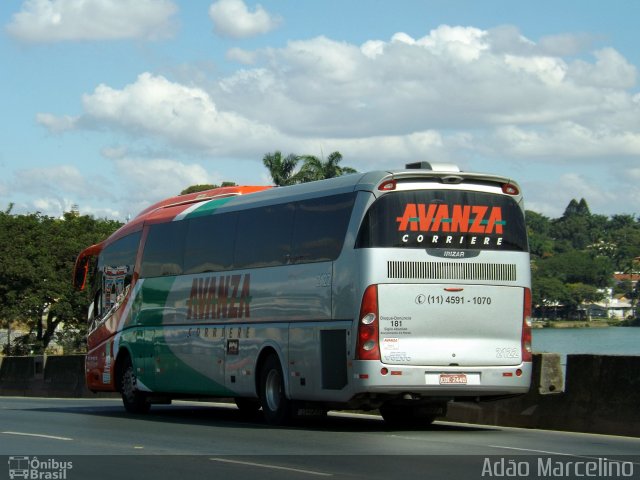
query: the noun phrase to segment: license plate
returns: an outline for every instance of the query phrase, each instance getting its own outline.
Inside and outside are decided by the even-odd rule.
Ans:
[[[467,384],[467,374],[440,374],[439,379],[439,384]]]

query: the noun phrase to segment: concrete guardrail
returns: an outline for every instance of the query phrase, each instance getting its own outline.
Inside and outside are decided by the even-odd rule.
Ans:
[[[446,420],[482,424],[633,436],[640,437],[640,356],[567,355],[566,382],[563,378],[559,354],[535,354],[531,390],[525,395],[513,398],[472,404],[468,403],[455,403],[450,406]]]
[[[566,381],[561,367],[559,354],[534,354],[532,387],[528,393],[519,397],[474,403],[468,402],[458,402],[451,404],[445,420],[469,423],[634,436],[640,437],[640,356],[567,355]],[[84,374],[84,355],[67,356],[5,357],[0,360],[0,395],[64,397],[112,397],[118,395],[110,393],[94,394],[87,389]]]

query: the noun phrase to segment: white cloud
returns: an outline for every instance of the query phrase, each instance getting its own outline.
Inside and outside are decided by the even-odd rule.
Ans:
[[[183,76],[180,82],[147,72],[122,89],[102,84],[83,98],[83,112],[77,116],[40,115],[37,120],[52,131],[86,128],[108,128],[128,134],[130,139],[160,139],[170,147],[207,154],[215,161],[250,158],[257,164],[263,153],[274,150],[321,155],[336,150],[343,152],[346,164],[364,170],[376,166],[402,165],[409,160],[430,160],[477,165],[480,157],[509,167],[514,161],[527,166],[564,164],[594,167],[599,164],[618,167],[640,155],[640,94],[635,93],[638,71],[617,51],[607,48],[581,55],[580,61],[557,52],[577,52],[587,44],[571,38],[548,38],[543,45],[527,39],[513,26],[484,31],[477,28],[440,26],[419,39],[400,32],[387,41],[372,39],[358,45],[322,37],[292,41],[282,47],[249,51],[236,48],[227,51],[228,57],[248,65],[225,77],[196,78],[198,87]],[[613,183],[602,188],[602,192],[615,191]]]
[[[83,104],[85,112],[84,120],[88,123],[106,124],[125,131],[161,137],[174,146],[200,149],[211,153],[232,151],[239,152],[246,151],[246,139],[250,138],[254,145],[266,145],[278,139],[278,134],[273,128],[261,123],[252,121],[232,111],[221,111],[207,92],[197,87],[192,87],[172,82],[161,76],[144,73],[139,76],[136,81],[119,90],[103,85],[98,86],[92,94],[83,96]]]
[[[596,130],[574,122],[565,121],[548,125],[544,128],[530,129],[512,126],[498,128],[493,138],[488,142],[492,147],[495,155],[498,151],[502,155],[514,158],[528,158],[545,157],[554,158],[554,162],[568,162],[573,161],[577,158],[599,160],[609,158],[613,156],[640,156],[640,131],[611,130],[604,128]]]
[[[244,38],[266,33],[275,29],[281,24],[282,19],[267,12],[261,5],[257,5],[254,12],[250,12],[243,0],[218,0],[209,6],[209,16],[213,22],[216,33],[222,36],[234,38]]]
[[[636,84],[637,78],[637,71],[636,67],[630,64],[622,55],[612,48],[607,48],[595,52],[596,64],[591,64],[584,61],[576,61],[571,67],[568,74],[573,81],[582,85],[603,88],[609,88],[624,89],[631,88]]]
[[[257,53],[238,48],[232,48],[227,51],[226,56],[227,59],[241,63],[246,65],[250,65],[255,63],[257,57]]]
[[[22,191],[37,193],[44,193],[51,196],[55,193],[64,192],[65,195],[81,196],[85,197],[90,195],[90,190],[82,174],[77,167],[69,165],[58,165],[60,166],[34,168],[18,170],[15,174],[13,182],[14,187]]]
[[[611,190],[604,179],[596,180],[577,173],[570,172],[554,178],[550,178],[543,182],[529,182],[525,180],[522,184],[524,189],[526,209],[541,212],[553,218],[560,217],[571,200],[585,198],[590,208],[593,213],[606,212],[611,212],[613,206],[613,212],[620,213],[627,210],[622,210],[618,207],[625,202],[626,192]]]
[[[74,166],[65,165],[24,169],[16,171],[12,177],[0,183],[0,197],[9,197],[8,202],[16,202],[15,213],[39,211],[46,215],[57,217],[70,210],[75,205],[79,206],[80,213],[123,220],[128,216],[133,216],[156,201],[179,194],[184,189],[193,184],[221,183],[220,175],[208,171],[202,166],[193,162],[185,162],[167,158],[147,158],[138,153],[133,153],[124,147],[111,147],[103,149],[102,153],[106,160],[101,169],[101,176],[87,175]],[[116,178],[112,182],[105,178]]]
[[[62,216],[62,213],[71,211],[75,204],[67,198],[35,198],[32,204],[36,211],[38,211],[46,215],[57,217]]]
[[[146,159],[126,157],[114,160],[114,164],[124,180],[134,185],[136,190],[143,193],[143,198],[162,198],[179,194],[181,190],[191,185],[211,183],[217,180],[209,174],[206,169],[197,164],[187,164],[179,161],[168,159]]]
[[[10,35],[22,41],[35,43],[46,42],[88,40],[106,40],[140,38],[146,39],[165,38],[173,32],[171,17],[177,12],[177,8],[171,0],[27,0],[23,3],[21,11],[13,15],[12,20],[5,28]]]
[[[626,173],[627,177],[631,179],[635,182],[640,182],[640,168],[630,168],[632,169],[628,169]]]
[[[67,131],[77,129],[78,118],[67,115],[56,117],[55,115],[47,113],[38,113],[36,116],[36,122],[46,128],[53,133],[61,133]]]
[[[48,216],[59,217],[65,212],[70,211],[73,205],[79,205],[82,214],[95,214],[99,216],[119,217],[113,214],[115,210],[108,207],[114,204],[117,198],[114,194],[109,180],[102,176],[93,175],[87,176],[76,167],[72,165],[58,165],[56,166],[19,169],[13,173],[12,177],[6,179],[0,190],[0,196],[7,197],[16,204],[15,213],[39,211]],[[94,204],[100,205],[95,208]]]
[[[220,183],[218,176],[210,174],[205,168],[198,164],[181,162],[176,160],[160,158],[146,159],[125,154],[111,160],[119,174],[122,183],[121,187],[126,193],[127,203],[120,205],[120,209],[128,215],[134,216],[148,206],[162,199],[177,195],[184,189],[191,185],[213,183]]]
[[[408,134],[435,129],[495,128],[507,125],[528,128],[532,125],[570,121],[598,130],[616,118],[636,117],[638,111],[627,88],[635,77],[635,68],[614,51],[595,52],[595,62],[577,61],[547,54],[546,50],[521,36],[515,29],[502,32],[503,36],[473,28],[441,26],[422,38],[414,39],[403,33],[395,34],[390,41],[370,40],[359,46],[322,37],[290,42],[283,48],[259,51],[264,64],[250,70],[243,69],[219,82],[219,91],[209,92],[221,108],[276,127],[285,134],[296,137],[366,137],[382,135]],[[504,37],[512,39],[512,43],[505,42]]]
[[[576,55],[586,50],[591,46],[595,39],[594,36],[586,34],[564,34],[551,35],[544,37],[539,40],[539,47],[548,54],[554,56],[565,56]]]

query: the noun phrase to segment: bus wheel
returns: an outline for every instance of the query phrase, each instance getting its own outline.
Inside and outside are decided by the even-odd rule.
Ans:
[[[380,413],[387,424],[394,426],[408,428],[415,428],[427,426],[433,423],[439,414],[433,413],[433,408],[417,406],[395,405],[384,404],[380,408]]]
[[[150,409],[150,403],[147,401],[146,394],[137,390],[136,376],[132,365],[130,359],[127,358],[124,366],[123,373],[121,377],[121,390],[122,398],[125,410],[130,413],[147,413]]]
[[[260,370],[260,390],[259,388],[260,401],[266,422],[271,425],[280,425],[286,423],[291,417],[293,409],[291,400],[286,399],[283,372],[278,357],[274,355],[270,355],[263,364]]]

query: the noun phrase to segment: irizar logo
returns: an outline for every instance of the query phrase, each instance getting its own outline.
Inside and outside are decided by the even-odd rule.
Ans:
[[[396,218],[399,232],[421,232],[422,234],[415,235],[405,234],[402,238],[403,244],[413,240],[417,243],[426,242],[435,246],[445,246],[460,247],[468,245],[502,245],[502,237],[494,237],[503,234],[506,223],[503,219],[501,207],[497,206],[471,205],[423,204],[407,203],[402,216]],[[439,235],[443,233],[449,234],[454,233],[459,235]],[[422,233],[431,233],[428,238]],[[479,239],[478,235],[486,235]]]
[[[250,291],[250,274],[239,274],[233,275],[210,276],[203,278],[193,278],[190,296],[187,302],[188,310],[186,319],[216,319],[249,318],[251,298]]]

